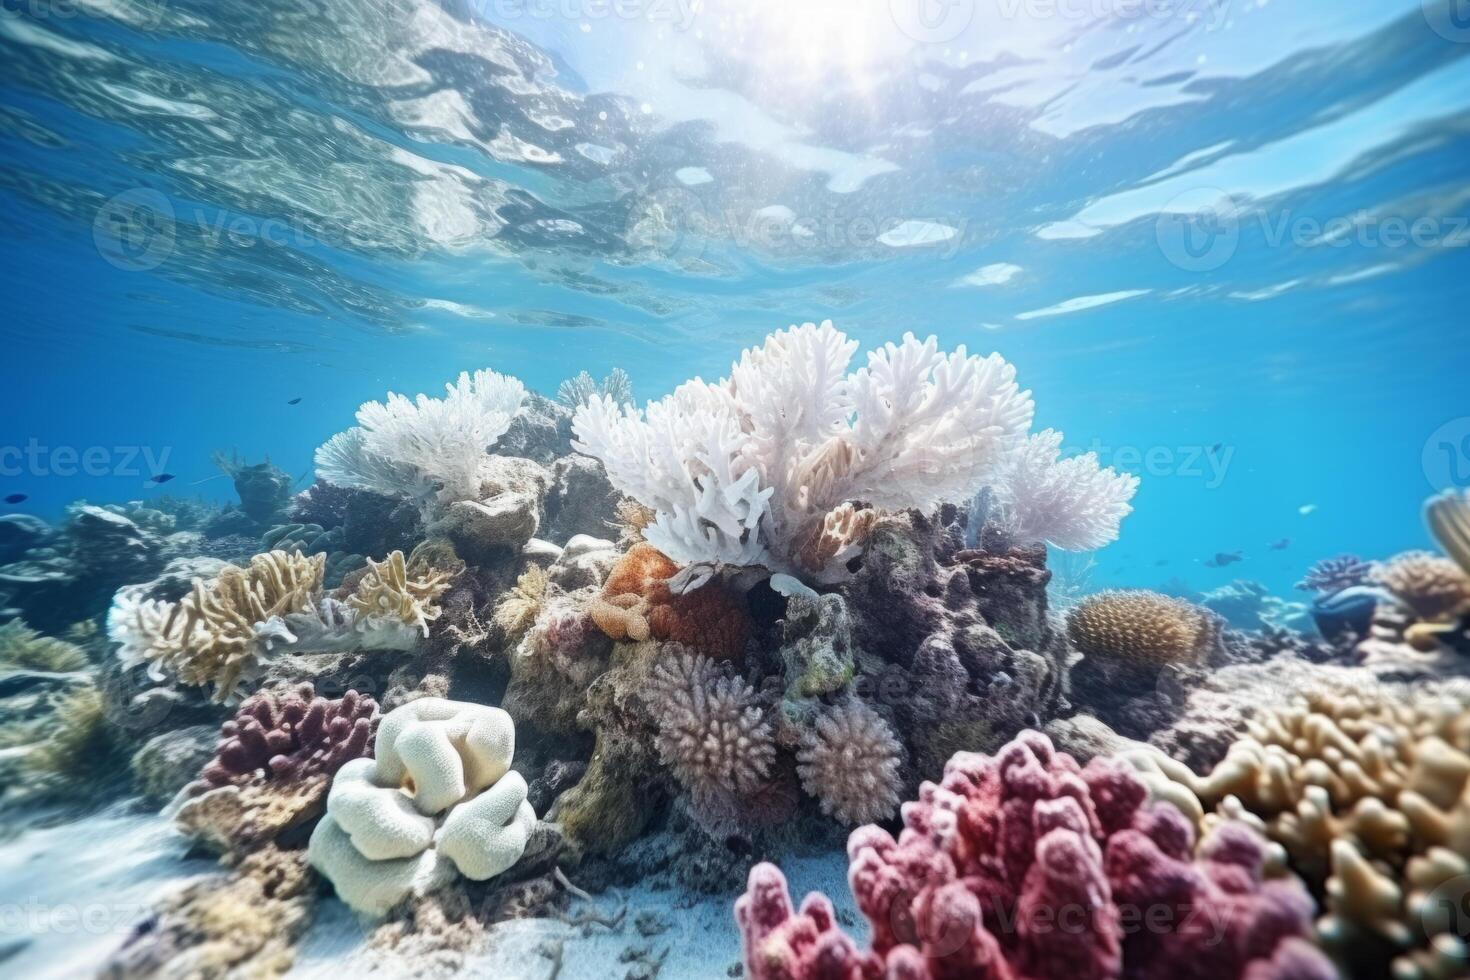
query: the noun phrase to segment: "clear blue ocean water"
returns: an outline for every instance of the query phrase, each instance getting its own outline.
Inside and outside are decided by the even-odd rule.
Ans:
[[[1119,542],[1100,554],[1095,584],[1156,585],[1176,575],[1200,590],[1246,576],[1285,593],[1312,560],[1344,550],[1375,557],[1427,544],[1418,508],[1433,489],[1470,482],[1470,344],[1470,14],[1461,0],[709,0],[480,0],[7,0],[0,12],[0,259],[3,494],[28,495],[14,510],[55,517],[70,500],[122,501],[164,492],[232,496],[209,455],[233,449],[309,478],[312,450],[385,391],[434,392],[461,370],[492,366],[549,395],[566,376],[625,367],[640,399],[659,397],[690,376],[721,377],[742,348],[791,323],[829,318],[868,347],[912,331],[1010,358],[1037,399],[1038,421],[1144,480]],[[1245,556],[1227,569],[1202,564],[1217,551]],[[177,476],[161,490],[144,482],[159,469]]]

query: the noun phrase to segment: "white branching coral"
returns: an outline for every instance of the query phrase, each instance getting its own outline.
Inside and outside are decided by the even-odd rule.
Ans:
[[[995,518],[1017,543],[1043,542],[1067,551],[1091,551],[1117,540],[1121,520],[1132,511],[1130,502],[1140,482],[1137,477],[1101,467],[1094,452],[1061,460],[1062,433],[1050,429],[1031,435],[995,487]]]
[[[413,400],[390,391],[385,402],[366,402],[357,411],[358,426],[337,435],[317,450],[315,458],[319,477],[335,485],[412,498],[428,513],[438,505],[479,498],[479,471],[488,449],[507,431],[526,394],[521,381],[486,369],[472,374],[462,372],[455,384],[446,385],[446,396],[440,400],[421,394]]]
[[[792,327],[769,336],[763,346],[745,351],[726,379],[714,385],[695,378],[642,412],[605,396],[590,398],[574,416],[575,449],[601,459],[616,488],[656,512],[644,538],[679,564],[723,564],[789,571],[824,583],[841,579],[873,521],[863,511],[931,507],[943,501],[963,499],[998,474],[1009,454],[1022,442],[1034,416],[1031,397],[1016,384],[1014,368],[1001,357],[939,352],[935,338],[920,341],[911,335],[869,353],[867,366],[848,373],[858,345],[827,322]]]

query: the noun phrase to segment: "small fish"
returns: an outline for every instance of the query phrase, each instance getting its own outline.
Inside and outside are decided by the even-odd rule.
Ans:
[[[1155,567],[1164,567],[1170,564],[1170,559],[1160,559],[1155,562]]]
[[[1291,538],[1283,538],[1273,542],[1268,546],[1270,550],[1277,551],[1285,550],[1291,546]]]
[[[297,405],[302,401],[302,397],[296,397],[287,401],[287,405]]]
[[[1307,516],[1313,513],[1318,509],[1318,505],[1313,503],[1309,503],[1298,508],[1298,513],[1303,516]]]
[[[1223,443],[1218,442],[1211,446],[1209,452],[1213,455],[1218,453],[1223,447]]]
[[[4,498],[4,502],[7,504],[12,505],[20,504],[28,499],[28,495],[23,493],[15,493],[9,495]]]
[[[148,482],[154,485],[161,485],[175,479],[174,474],[162,473],[151,478]]]
[[[1241,561],[1244,557],[1242,552],[1226,553],[1222,552],[1216,554],[1213,558],[1204,562],[1204,565],[1211,568],[1222,567]]]

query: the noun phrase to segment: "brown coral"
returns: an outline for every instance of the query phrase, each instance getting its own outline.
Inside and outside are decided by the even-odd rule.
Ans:
[[[601,594],[588,604],[588,616],[610,639],[641,641],[651,639],[676,642],[720,659],[737,659],[742,656],[751,626],[743,595],[717,579],[680,596],[672,593],[666,581],[679,571],[678,566],[647,542],[637,544],[610,570]]]
[[[1457,617],[1470,609],[1470,576],[1452,559],[1425,552],[1404,552],[1376,567],[1372,575],[1373,580],[1386,588],[1405,603],[1423,620],[1438,621]]]
[[[279,780],[297,780],[320,774],[333,775],[347,760],[370,755],[378,718],[377,702],[352,690],[336,701],[315,696],[312,684],[305,683],[290,691],[261,692],[244,700],[233,719],[222,724],[215,756],[203,769],[200,779],[210,787],[246,783],[262,777]]]
[[[812,520],[804,534],[799,534],[793,554],[799,565],[808,572],[817,573],[840,565],[860,551],[880,516],[874,509],[858,507],[850,503],[843,503],[823,516],[820,521]]]
[[[755,692],[740,679],[724,675],[712,660],[683,650],[667,654],[654,668],[650,678],[650,697],[659,728],[656,743],[661,757],[689,792],[696,814],[728,811],[730,799],[754,794],[764,786],[776,756],[772,726],[755,700]]]
[[[815,731],[806,734],[797,755],[798,771],[803,787],[820,802],[823,811],[850,827],[891,818],[897,810],[900,798],[901,748],[889,725],[865,703],[855,700],[835,708],[818,718]]]
[[[1122,590],[1104,592],[1090,597],[1076,606],[1068,615],[1068,632],[1074,644],[1083,655],[1104,665],[1145,672],[1156,672],[1165,666],[1199,664],[1220,639],[1220,622],[1208,612],[1185,601],[1144,590]]]
[[[381,563],[368,559],[369,570],[359,581],[355,591],[347,600],[349,606],[364,618],[397,621],[421,630],[424,637],[429,635],[429,623],[438,618],[442,610],[434,603],[448,588],[454,575],[419,563],[410,572],[402,551],[394,551]]]
[[[1202,777],[1153,750],[1130,754],[1156,797],[1170,801],[1207,828],[1225,820],[1246,820],[1281,845],[1292,869],[1325,894],[1326,915],[1319,924],[1320,935],[1354,976],[1420,978],[1463,976],[1470,967],[1470,955],[1455,928],[1464,922],[1444,921],[1438,902],[1451,890],[1470,885],[1470,712],[1462,700],[1436,698],[1420,690],[1411,700],[1377,685],[1359,691],[1309,692],[1288,706],[1261,713],[1214,771]]]

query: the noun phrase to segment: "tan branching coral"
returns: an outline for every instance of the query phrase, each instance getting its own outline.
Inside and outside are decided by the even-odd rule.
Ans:
[[[614,511],[614,521],[609,525],[619,530],[618,545],[625,549],[644,541],[644,530],[656,519],[656,512],[631,498],[626,497],[619,499]]]
[[[362,617],[371,620],[383,619],[397,621],[420,630],[423,636],[429,636],[429,623],[438,618],[442,610],[434,603],[448,588],[454,575],[426,565],[416,565],[411,574],[402,551],[394,551],[381,563],[368,559],[369,570],[358,583],[356,590],[347,600],[347,605]]]
[[[120,593],[109,616],[109,634],[122,645],[119,653],[125,665],[148,662],[155,673],[166,672],[195,687],[216,684],[216,700],[225,701],[234,694],[241,681],[255,671],[270,639],[262,627],[287,615],[313,611],[321,590],[326,554],[310,556],[274,551],[252,557],[248,567],[226,566],[213,581],[196,581],[191,592],[177,603],[165,603]]]
[[[634,545],[610,571],[600,594],[589,602],[586,612],[601,631],[614,640],[642,641],[652,639],[679,643],[722,660],[742,657],[751,626],[743,595],[717,579],[678,596],[669,589],[668,580],[679,571],[678,566],[647,542]]]
[[[1452,559],[1426,552],[1403,552],[1375,567],[1371,578],[1402,600],[1423,620],[1438,621],[1454,618],[1470,610],[1470,576]]]
[[[1465,574],[1470,575],[1470,492],[1458,492],[1450,491],[1430,499],[1425,507],[1425,518],[1430,530],[1445,553],[1456,562]]]
[[[1287,707],[1264,712],[1249,724],[1248,733],[1210,774],[1201,777],[1152,749],[1130,754],[1155,796],[1170,801],[1206,828],[1225,820],[1245,819],[1280,845],[1291,868],[1324,894],[1325,915],[1319,923],[1320,937],[1354,976],[1391,976],[1408,980],[1463,976],[1470,967],[1470,952],[1456,931],[1464,921],[1445,920],[1441,902],[1459,900],[1470,887],[1470,711],[1464,701],[1419,691],[1410,699],[1376,685],[1359,692],[1308,692]]]
[[[897,810],[900,799],[901,748],[891,728],[881,717],[863,702],[855,700],[828,711],[817,719],[815,730],[804,737],[797,755],[798,771],[803,788],[820,802],[823,812],[852,827],[891,818]]]
[[[650,678],[650,696],[658,722],[657,746],[661,757],[690,795],[695,815],[727,813],[732,799],[754,795],[765,785],[776,755],[772,726],[755,700],[755,692],[739,678],[727,676],[708,658],[682,650],[666,655],[654,668]]]
[[[812,523],[793,553],[796,561],[804,569],[812,573],[838,565],[859,554],[871,531],[881,515],[876,510],[858,507],[851,503],[843,503]]]
[[[1081,602],[1068,615],[1068,634],[1079,651],[1103,665],[1150,672],[1172,665],[1193,665],[1201,662],[1218,640],[1221,628],[1218,620],[1208,612],[1182,600],[1145,590],[1119,590],[1100,593]]]
[[[512,640],[517,639],[533,624],[545,603],[548,579],[545,569],[533,563],[519,576],[515,585],[496,607],[493,616],[494,623]]]

